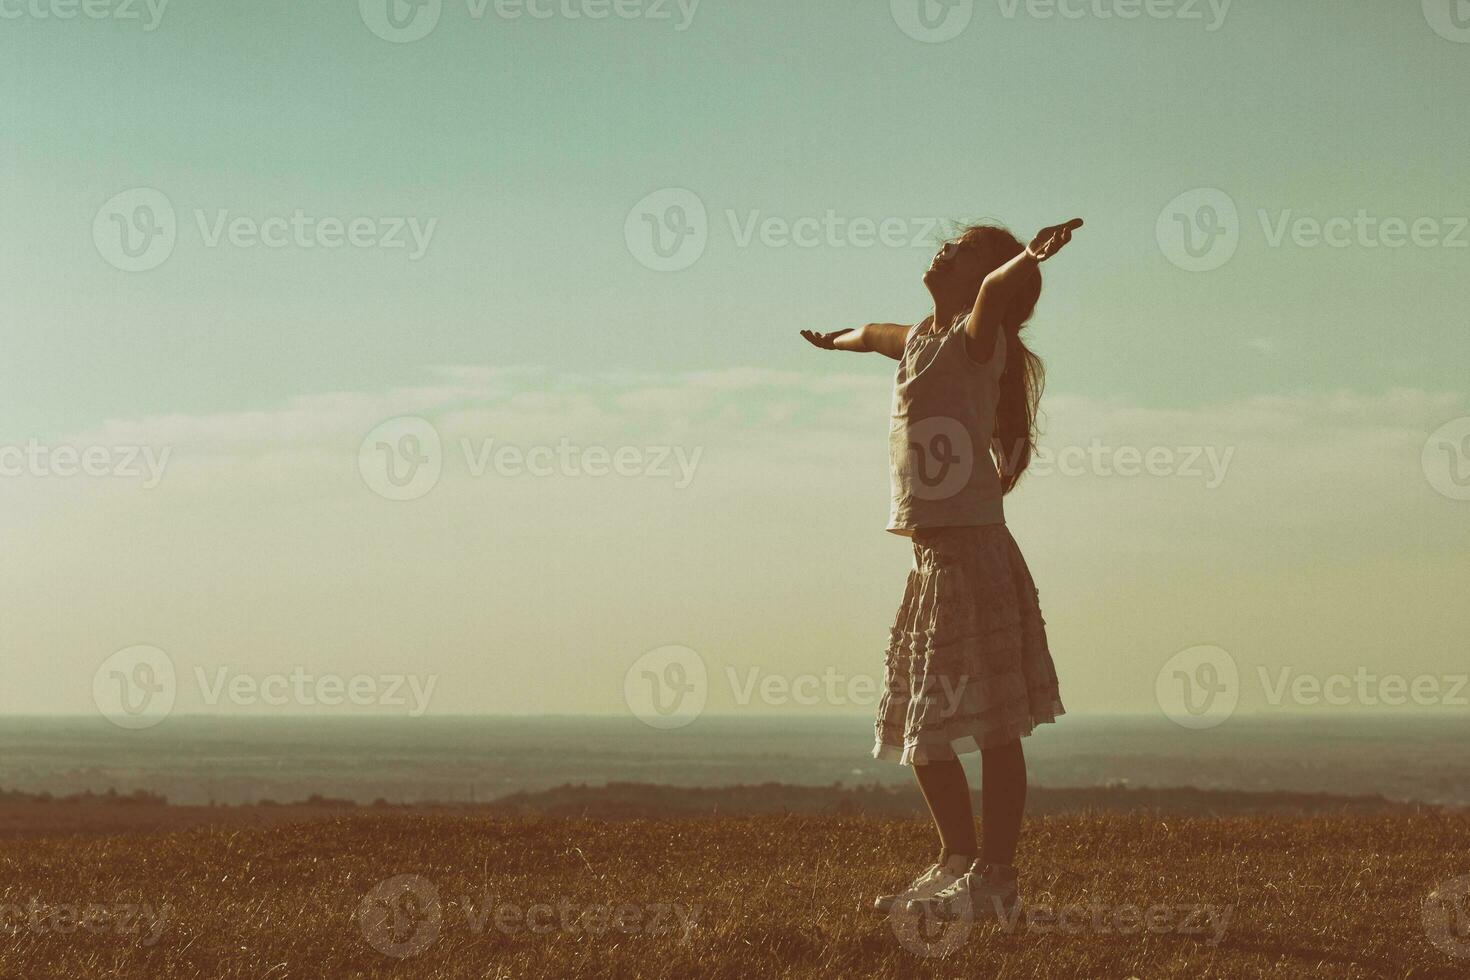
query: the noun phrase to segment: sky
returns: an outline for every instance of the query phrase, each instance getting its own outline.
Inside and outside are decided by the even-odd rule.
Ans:
[[[1008,520],[1038,580],[1065,701],[1073,712],[1157,712],[1173,656],[1202,646],[1229,651],[1244,709],[1280,709],[1279,673],[1452,678],[1466,671],[1470,527],[1470,333],[1466,329],[1470,11],[1463,2],[1364,4],[1096,0],[812,3],[565,0],[256,2],[0,0],[0,711],[93,713],[109,656],[141,646],[164,650],[177,674],[178,711],[324,710],[316,703],[265,704],[248,685],[281,674],[435,678],[432,713],[627,712],[640,656],[671,646],[694,651],[708,675],[708,710],[868,710],[861,698],[749,695],[748,677],[880,677],[882,649],[908,566],[907,544],[886,533],[889,360],[812,350],[796,331],[917,320],[927,312],[920,274],[953,222],[995,218],[1022,234],[1077,215],[1088,222],[1047,273],[1030,336],[1049,366],[1042,462],[1007,501]],[[404,484],[383,468],[393,454],[427,463]],[[247,677],[238,699],[219,694],[220,674]]]

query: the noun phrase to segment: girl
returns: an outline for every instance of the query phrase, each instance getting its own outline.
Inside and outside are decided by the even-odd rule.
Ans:
[[[1020,900],[1014,861],[1026,795],[1026,770],[1020,738],[1064,713],[1033,579],[1004,522],[1002,498],[1014,488],[1031,459],[1044,368],[1020,337],[1042,289],[1039,265],[1067,244],[1081,219],[1042,229],[1027,248],[1002,227],[976,224],[942,247],[923,277],[935,310],[918,325],[876,324],[825,334],[802,330],[802,337],[821,349],[881,353],[898,361],[890,427],[892,507],[888,530],[912,538],[913,564],[886,650],[886,692],[879,705],[874,756],[912,766],[941,840],[940,858],[901,892],[878,897],[875,909],[952,917],[984,904],[1006,913]],[[958,754],[970,750],[982,755],[983,850],[977,846],[970,791]]]

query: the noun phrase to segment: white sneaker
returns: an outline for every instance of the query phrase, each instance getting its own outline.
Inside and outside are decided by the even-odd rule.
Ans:
[[[946,921],[957,919],[971,920],[991,916],[1002,919],[1013,914],[1020,901],[1016,872],[1013,867],[998,865],[982,865],[977,861],[972,869],[942,889],[927,896],[910,899],[904,908],[908,914]]]
[[[962,857],[953,857],[946,866],[938,863],[932,865],[899,893],[879,895],[874,901],[873,907],[875,912],[887,914],[895,909],[902,911],[911,900],[928,898],[953,885],[965,871],[969,863]]]

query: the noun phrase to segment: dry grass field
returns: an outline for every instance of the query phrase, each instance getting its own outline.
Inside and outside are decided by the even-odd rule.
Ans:
[[[1027,915],[1009,924],[977,923],[930,931],[865,912],[872,893],[907,879],[932,853],[929,831],[920,820],[803,815],[607,821],[541,816],[484,816],[442,811],[238,811],[229,817],[183,810],[175,828],[142,821],[115,831],[77,821],[48,828],[47,806],[30,806],[34,827],[11,812],[0,840],[0,975],[7,978],[286,978],[769,977],[1470,977],[1469,901],[1454,888],[1470,871],[1470,817],[1429,812],[1400,815],[1201,818],[1140,814],[1043,816],[1029,822],[1025,846]]]

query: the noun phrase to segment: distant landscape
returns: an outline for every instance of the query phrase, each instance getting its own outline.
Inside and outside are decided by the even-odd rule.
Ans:
[[[865,717],[706,717],[681,730],[657,731],[632,718],[215,718],[182,716],[143,731],[121,731],[101,718],[0,718],[0,788],[53,795],[144,791],[183,805],[302,801],[313,795],[358,803],[484,803],[566,787],[626,783],[704,789],[765,784],[868,792],[874,786],[907,790],[913,782],[910,770],[870,758],[871,722]],[[1026,740],[1035,807],[1064,790],[1110,791],[1090,798],[1104,801],[1113,790],[1197,790],[1310,798],[1314,795],[1470,807],[1470,720],[1460,717],[1243,716],[1210,731],[1185,731],[1163,718],[1066,717]]]

